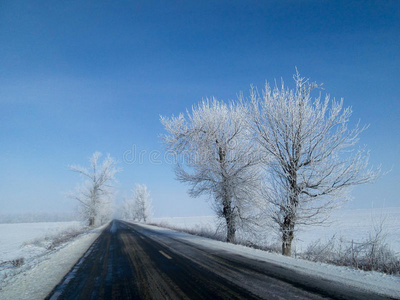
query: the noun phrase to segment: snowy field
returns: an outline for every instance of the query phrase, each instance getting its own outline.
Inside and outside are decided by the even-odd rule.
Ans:
[[[29,258],[46,250],[41,243],[50,238],[57,235],[62,231],[78,229],[82,227],[79,222],[75,221],[71,222],[54,222],[32,223],[1,224],[0,225],[0,263],[16,259],[20,257]]]
[[[296,242],[297,249],[301,251],[310,243],[318,239],[325,241],[335,235],[337,237],[341,237],[348,241],[354,240],[355,242],[367,238],[370,234],[374,232],[374,228],[378,228],[382,222],[382,224],[386,242],[388,243],[393,250],[400,254],[400,207],[395,208],[373,209],[342,210],[335,212],[332,217],[332,222],[329,226],[305,228],[298,233],[298,238]]]
[[[329,223],[324,226],[305,227],[300,229],[297,234],[294,243],[295,250],[299,252],[304,251],[309,244],[319,239],[322,241],[327,241],[334,235],[338,238],[342,237],[347,241],[355,240],[355,242],[367,238],[370,233],[383,221],[383,228],[386,235],[386,241],[395,252],[400,253],[400,207],[395,208],[373,209],[339,210],[333,213]],[[154,218],[152,222],[162,225],[169,225],[176,228],[189,229],[204,229],[214,231],[218,230],[217,226],[218,222],[216,217],[209,216],[203,217],[186,217],[164,218]],[[269,244],[277,239],[275,234],[271,233],[265,235],[265,243]]]
[[[0,300],[7,299],[43,299],[65,275],[86,251],[107,225],[103,225],[102,227],[89,230],[78,222],[53,222],[49,223],[0,224]],[[12,265],[11,261],[22,257],[25,260],[21,266],[16,267]],[[61,237],[62,242],[54,247],[50,247],[54,241]],[[78,235],[73,238],[65,239],[69,234]]]
[[[10,281],[12,281],[14,276],[32,268],[42,261],[46,260],[49,253],[56,251],[64,246],[63,244],[71,238],[85,231],[85,227],[80,223],[76,221],[70,222],[54,222],[30,223],[0,224],[0,289]]]

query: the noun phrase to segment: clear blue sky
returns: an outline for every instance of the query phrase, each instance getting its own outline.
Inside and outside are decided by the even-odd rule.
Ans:
[[[235,99],[238,92],[248,93],[250,83],[262,88],[266,81],[283,78],[289,85],[296,66],[303,75],[324,84],[326,92],[337,98],[344,97],[345,105],[354,107],[353,121],[371,125],[360,141],[371,149],[371,163],[393,171],[375,184],[356,188],[353,193],[354,199],[348,207],[399,206],[400,160],[400,1],[117,1],[32,1],[6,0],[0,2],[0,213],[71,210],[76,203],[65,196],[80,180],[79,176],[68,170],[70,164],[87,165],[88,157],[95,151],[109,153],[119,160],[123,171],[119,177],[117,203],[138,183],[146,183],[152,194],[156,216],[186,216],[211,214],[208,204],[202,199],[191,199],[186,193],[187,186],[175,181],[172,167],[159,159],[159,164],[149,163],[149,152],[164,150],[158,136],[164,132],[158,116],[177,114],[206,97],[213,96],[225,100]],[[122,155],[134,146],[137,152],[146,151],[143,162],[125,163]]]

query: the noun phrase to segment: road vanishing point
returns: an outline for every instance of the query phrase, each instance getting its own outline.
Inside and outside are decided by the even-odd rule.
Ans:
[[[391,299],[363,291],[315,276],[301,274],[276,264],[246,257],[223,250],[210,249],[198,243],[192,243],[187,239],[181,239],[167,230],[153,230],[148,227],[117,220],[113,220],[72,269],[45,299],[213,299]]]

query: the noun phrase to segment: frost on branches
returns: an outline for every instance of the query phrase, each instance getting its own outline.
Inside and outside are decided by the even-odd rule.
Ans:
[[[190,185],[189,194],[194,197],[205,194],[213,198],[213,206],[218,216],[225,220],[227,232],[227,241],[231,242],[235,241],[235,234],[238,229],[252,219],[247,208],[251,207],[251,202],[259,190],[259,173],[256,167],[258,162],[256,148],[249,140],[249,132],[245,119],[246,115],[243,107],[232,103],[228,105],[215,99],[208,99],[193,107],[191,113],[187,111],[186,117],[182,114],[172,118],[161,117],[161,121],[169,135],[162,136],[170,154],[177,156],[176,171],[177,179]]]
[[[288,90],[282,82],[281,88],[276,87],[272,90],[268,83],[261,97],[253,87],[250,96],[251,102],[248,117],[255,136],[265,156],[271,158],[267,166],[267,187],[265,197],[274,222],[278,227],[282,240],[282,254],[291,255],[291,246],[297,224],[315,224],[323,221],[329,211],[346,197],[345,193],[349,187],[365,183],[377,178],[379,171],[373,171],[367,168],[369,154],[363,149],[358,150],[354,148],[360,134],[366,127],[360,128],[348,129],[348,123],[352,112],[351,108],[343,108],[343,101],[330,100],[328,94],[323,101],[320,96],[312,100],[311,93],[318,85],[303,78],[297,73],[294,77],[296,84],[296,90]]]
[[[78,187],[76,191],[71,196],[72,198],[77,200],[79,204],[78,209],[82,218],[88,222],[89,226],[92,226],[103,223],[110,219],[113,212],[113,184],[115,181],[115,174],[120,171],[116,167],[116,161],[109,155],[106,156],[102,163],[98,162],[102,154],[96,151],[90,159],[90,168],[85,168],[80,166],[74,165],[70,167],[72,171],[79,173],[85,180],[82,185]]]
[[[119,209],[119,213],[120,217],[124,220],[135,220],[136,216],[136,213],[134,205],[134,200],[130,199],[126,199],[122,204]]]
[[[133,190],[133,194],[132,199],[124,201],[121,208],[122,218],[129,220],[133,220],[147,222],[151,219],[153,215],[153,211],[152,202],[150,196],[150,194],[147,189],[147,186],[143,184],[144,185],[137,184],[135,190]]]

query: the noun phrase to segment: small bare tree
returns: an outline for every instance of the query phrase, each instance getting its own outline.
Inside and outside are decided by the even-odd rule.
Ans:
[[[257,168],[258,158],[255,146],[248,140],[248,128],[245,121],[246,116],[243,107],[232,103],[228,105],[215,99],[207,100],[192,108],[192,113],[187,112],[187,120],[182,113],[178,117],[166,118],[161,116],[161,122],[170,135],[164,135],[163,138],[168,150],[179,158],[175,169],[178,180],[190,184],[189,194],[195,198],[205,193],[214,198],[213,205],[218,217],[223,218],[226,223],[228,242],[234,242],[236,230],[250,219],[247,208],[259,190],[259,173]]]
[[[330,101],[328,94],[323,102],[320,95],[312,102],[311,92],[320,86],[301,77],[298,72],[293,76],[296,83],[296,90],[286,89],[282,81],[282,88],[275,87],[273,91],[267,83],[261,97],[255,88],[251,89],[251,103],[248,116],[255,135],[256,140],[270,160],[267,166],[267,187],[265,198],[272,215],[273,220],[278,226],[282,239],[282,254],[291,256],[291,246],[294,236],[296,226],[306,224],[315,224],[324,221],[329,211],[345,198],[345,193],[349,187],[369,182],[377,177],[380,172],[367,169],[369,154],[364,150],[355,150],[353,146],[357,143],[360,134],[367,127],[348,129],[348,123],[352,112],[351,108],[343,108],[343,101]]]
[[[80,174],[86,179],[82,185],[70,196],[79,202],[79,212],[84,219],[88,221],[89,226],[93,226],[99,223],[102,223],[110,218],[112,214],[112,206],[113,184],[115,181],[115,174],[120,171],[116,167],[116,161],[108,154],[101,164],[99,160],[102,154],[96,151],[90,159],[90,169],[75,165],[70,166],[71,170]]]

